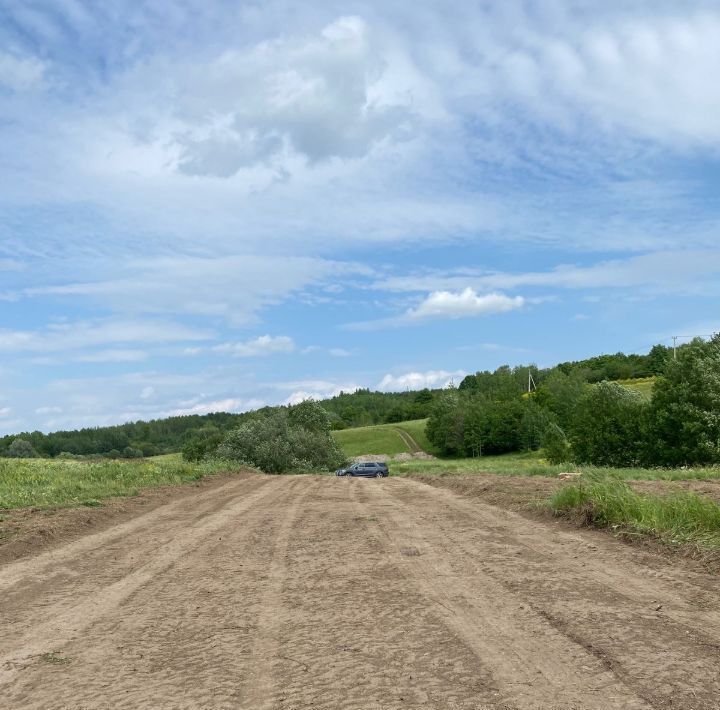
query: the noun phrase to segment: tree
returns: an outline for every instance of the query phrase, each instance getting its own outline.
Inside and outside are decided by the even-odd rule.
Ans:
[[[341,466],[346,460],[330,431],[330,418],[320,405],[309,400],[295,407],[277,410],[271,415],[246,422],[236,429],[228,433],[216,451],[218,457],[252,466],[268,473],[278,474],[293,471],[327,471]]]
[[[444,454],[453,455],[462,455],[464,451],[463,431],[464,427],[464,412],[460,405],[460,396],[456,390],[449,389],[436,399],[432,406],[426,427],[426,434],[430,442]]]
[[[586,463],[609,466],[628,466],[637,465],[641,459],[643,447],[642,424],[646,403],[640,394],[616,383],[604,381],[589,388],[579,401],[569,431],[569,437],[574,460],[579,463]]]
[[[39,455],[30,442],[21,438],[15,438],[6,451],[6,456],[12,458],[37,458]]]
[[[645,437],[647,441],[645,457],[649,463],[669,466],[720,462],[720,335],[716,335],[708,342],[697,339],[677,352],[677,360],[668,360],[664,374],[656,380],[648,412]]]

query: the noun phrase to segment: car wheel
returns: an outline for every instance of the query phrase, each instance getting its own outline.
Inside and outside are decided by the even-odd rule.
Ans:
[[[380,471],[379,471],[375,474],[376,478],[381,478],[383,477],[383,473]]]

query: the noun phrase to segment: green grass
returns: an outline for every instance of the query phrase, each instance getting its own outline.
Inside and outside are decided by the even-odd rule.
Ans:
[[[151,486],[177,484],[198,480],[211,473],[227,469],[227,464],[214,463],[192,464],[184,462],[178,457],[156,457],[156,459],[117,461],[64,461],[40,459],[0,459],[0,509],[32,507],[44,508],[53,507],[96,506],[101,504],[101,500],[115,496],[136,495],[139,489]]]
[[[601,527],[607,527],[656,537],[664,542],[674,544],[689,544],[704,548],[720,548],[720,506],[711,499],[687,492],[675,493],[663,496],[642,494],[635,491],[621,478],[605,474],[585,475],[581,481],[563,487],[554,494],[547,503],[555,515],[573,517],[582,516],[585,522]]]
[[[410,451],[408,447],[397,432],[398,428],[408,433],[423,451],[430,453],[436,453],[425,435],[425,428],[428,419],[422,419],[389,424],[353,428],[332,432],[334,436],[348,457],[360,456],[366,454],[372,454],[392,456]]]
[[[647,378],[639,378],[623,380],[618,380],[617,383],[623,386],[636,391],[643,396],[646,400],[650,400],[655,382],[656,378],[654,377],[649,377]]]
[[[425,430],[428,419],[420,419],[401,422],[393,425],[409,433],[422,450],[428,453],[436,455],[439,453],[433,446],[428,439],[426,435]]]
[[[334,437],[341,447],[346,456],[351,457],[372,454],[391,456],[409,451],[408,447],[395,429],[396,425],[379,425],[375,426],[352,428],[333,432]]]
[[[541,452],[522,452],[493,456],[486,456],[475,458],[416,460],[391,463],[390,474],[402,475],[412,473],[435,475],[487,473],[515,476],[537,476],[556,477],[559,472],[573,471],[585,474],[612,474],[623,480],[662,480],[669,481],[692,480],[720,480],[720,468],[662,469],[628,468],[619,469],[581,465],[566,463],[556,465],[550,464],[543,458]]]

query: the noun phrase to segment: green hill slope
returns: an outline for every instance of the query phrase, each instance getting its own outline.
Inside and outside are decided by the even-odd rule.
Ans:
[[[420,450],[430,452],[431,448],[424,431],[427,420],[423,419],[396,423],[347,429],[333,432],[334,436],[348,457],[354,457],[368,454],[392,456],[403,453],[410,453]]]

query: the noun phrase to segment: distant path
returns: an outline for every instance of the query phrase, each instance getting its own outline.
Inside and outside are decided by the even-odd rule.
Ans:
[[[540,521],[405,478],[361,479],[324,476],[251,476],[172,501],[142,515],[32,557],[0,566],[0,694],[3,710],[224,710],[717,710],[720,693],[720,607],[717,577],[694,572],[594,531],[568,529],[554,520]]]
[[[410,453],[414,453],[423,452],[423,450],[414,439],[408,432],[398,427],[394,427],[393,430],[398,434],[409,449]]]

